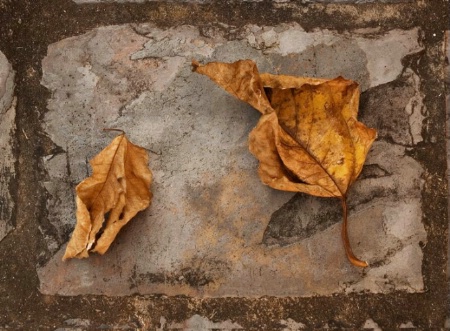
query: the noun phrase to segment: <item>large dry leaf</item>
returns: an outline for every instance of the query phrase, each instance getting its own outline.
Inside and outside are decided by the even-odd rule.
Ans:
[[[153,175],[148,167],[148,154],[146,150],[130,142],[125,135],[121,134],[114,139],[110,144],[90,161],[93,172],[92,176],[84,180],[76,186],[77,223],[71,238],[67,246],[63,260],[70,258],[81,258],[88,257],[89,252],[105,253],[122,227],[132,219],[139,211],[143,210],[149,206],[152,194],[149,190]]]
[[[347,256],[354,265],[367,267],[367,263],[356,258],[352,252],[347,233],[347,212],[346,195],[349,188],[360,173],[371,145],[376,137],[376,131],[357,121],[357,116],[360,91],[357,83],[340,77],[333,79],[323,79],[264,74],[259,75],[255,62],[248,60],[242,60],[231,64],[215,62],[209,63],[203,66],[195,62],[193,65],[196,72],[209,76],[215,82],[238,98],[249,103],[262,113],[260,121],[250,134],[249,149],[260,162],[259,175],[264,183],[276,189],[295,192],[301,192],[322,197],[335,197],[341,199],[344,212],[343,230],[342,235]]]

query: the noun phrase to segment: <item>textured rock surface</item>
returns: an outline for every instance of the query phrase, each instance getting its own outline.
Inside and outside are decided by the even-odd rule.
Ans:
[[[48,177],[44,184],[51,196],[48,201],[49,221],[59,231],[45,243],[56,254],[38,270],[42,293],[67,295],[90,294],[125,295],[133,293],[185,294],[195,296],[312,296],[354,291],[384,293],[396,290],[419,292],[423,290],[421,245],[426,244],[426,233],[421,222],[421,165],[407,155],[408,147],[421,142],[421,127],[424,111],[419,79],[412,70],[403,67],[401,58],[421,50],[418,40],[418,30],[396,30],[377,35],[373,30],[341,34],[328,30],[306,32],[296,24],[269,27],[249,25],[237,33],[237,39],[227,40],[218,28],[200,32],[196,27],[185,26],[164,30],[148,25],[103,27],[50,45],[43,66],[42,84],[52,92],[44,122],[46,132],[59,148],[59,153],[43,158]],[[373,266],[365,271],[354,268],[346,260],[340,238],[340,206],[335,201],[276,191],[261,184],[256,173],[257,163],[247,150],[247,135],[260,116],[256,111],[234,99],[206,78],[190,71],[191,58],[204,62],[213,60],[230,61],[245,58],[254,59],[262,71],[295,75],[330,77],[341,75],[359,81],[363,90],[361,120],[379,130],[379,138],[369,155],[363,174],[350,193],[350,234],[356,254]],[[73,187],[89,173],[87,161],[106,145],[113,136],[100,132],[107,127],[121,127],[133,142],[161,153],[151,156],[150,164],[155,176],[153,205],[129,224],[105,256],[94,256],[86,260],[60,261],[74,221]]]
[[[4,55],[0,51],[0,156],[0,242],[13,228],[13,222],[12,218],[15,204],[12,191],[15,184],[13,182],[15,178],[15,157],[13,151],[13,137],[15,130],[15,107],[16,101],[14,95],[14,71]]]

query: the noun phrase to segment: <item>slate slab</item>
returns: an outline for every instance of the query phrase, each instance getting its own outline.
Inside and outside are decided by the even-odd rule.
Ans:
[[[162,293],[170,295],[182,294],[201,297],[244,296],[308,296],[355,292],[388,293],[392,291],[420,292],[424,290],[422,275],[422,246],[426,244],[426,233],[422,224],[421,179],[424,168],[407,153],[420,142],[424,110],[419,77],[401,62],[404,57],[421,51],[418,29],[390,31],[383,34],[371,29],[341,33],[325,30],[306,32],[297,24],[270,26],[249,25],[235,33],[236,38],[229,40],[218,27],[201,30],[194,26],[160,29],[148,24],[103,27],[50,45],[43,66],[42,82],[52,93],[43,123],[47,134],[59,148],[59,152],[45,157],[43,161],[48,176],[44,184],[51,197],[48,201],[48,221],[59,233],[47,241],[47,249],[55,254],[38,272],[41,293],[67,295],[94,294],[118,295]],[[261,184],[257,175],[257,162],[247,150],[247,136],[258,120],[259,113],[230,96],[206,78],[191,72],[191,58],[204,62],[216,60],[229,62],[245,58],[254,59],[262,72],[321,77],[344,76],[359,82],[363,91],[360,119],[379,131],[379,137],[369,154],[364,171],[350,193],[350,235],[356,254],[372,265],[364,271],[351,266],[346,259],[340,238],[340,207],[338,201],[276,191]],[[60,261],[75,220],[73,189],[91,171],[87,162],[112,139],[113,135],[102,133],[102,129],[112,127],[124,129],[132,142],[160,153],[151,156],[150,165],[155,176],[153,205],[129,224],[104,256],[95,255],[85,260]]]
[[[15,126],[15,110],[16,100],[14,96],[14,72],[11,65],[8,61],[4,54],[0,51],[0,156],[0,241],[14,228],[12,219],[15,203],[12,190],[13,190],[15,175],[15,163],[16,159],[13,150]]]

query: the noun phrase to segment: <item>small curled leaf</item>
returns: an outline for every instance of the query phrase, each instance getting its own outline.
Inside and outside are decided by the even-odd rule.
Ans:
[[[148,154],[145,149],[131,143],[127,138],[123,132],[118,136],[103,150],[89,162],[93,170],[93,174],[77,185],[76,190],[77,222],[71,238],[66,248],[63,260],[71,258],[84,258],[89,256],[89,252],[96,252],[102,254],[106,252],[122,227],[130,221],[136,214],[149,206],[152,196],[149,188],[152,181],[152,174],[148,166]]]

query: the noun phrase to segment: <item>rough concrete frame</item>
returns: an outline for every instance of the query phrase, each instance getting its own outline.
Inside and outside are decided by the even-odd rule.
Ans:
[[[76,5],[70,1],[59,1],[58,7],[47,1],[15,1],[1,0],[0,5],[0,36],[0,48],[11,62],[16,73],[16,94],[18,98],[16,137],[18,141],[18,182],[16,229],[0,243],[0,259],[2,267],[0,271],[0,327],[7,325],[15,329],[53,329],[62,325],[65,320],[76,317],[93,321],[95,326],[132,324],[138,329],[146,325],[155,328],[160,325],[159,317],[164,316],[169,321],[180,322],[197,313],[214,321],[231,320],[248,329],[282,329],[276,321],[289,319],[306,321],[308,327],[321,327],[327,323],[331,328],[359,327],[370,317],[383,329],[394,329],[410,320],[418,328],[441,328],[444,324],[447,301],[446,283],[447,219],[447,195],[445,139],[445,98],[443,79],[444,48],[444,30],[448,28],[448,1],[419,1],[407,4],[368,4],[360,5],[316,4],[305,6],[292,3],[278,4],[269,2],[237,4],[219,1],[205,5],[164,3],[130,4]],[[418,63],[416,58],[409,58],[418,74],[428,83],[424,88],[425,102],[430,114],[423,143],[410,152],[426,169],[426,181],[422,196],[425,202],[424,221],[429,237],[428,245],[422,249],[425,255],[423,269],[427,292],[420,294],[395,293],[391,295],[340,295],[332,297],[296,298],[275,299],[266,297],[258,299],[233,298],[200,300],[186,297],[138,296],[120,298],[96,296],[62,297],[43,296],[37,291],[38,281],[34,267],[48,257],[35,254],[43,244],[38,228],[45,219],[45,199],[38,184],[43,174],[38,161],[40,155],[55,148],[42,133],[39,121],[46,108],[47,91],[39,83],[41,75],[40,63],[46,53],[47,45],[60,39],[85,32],[94,27],[113,24],[151,21],[161,26],[185,24],[205,25],[218,21],[239,27],[247,23],[279,24],[283,22],[298,21],[306,30],[314,28],[331,28],[343,31],[349,29],[379,27],[384,31],[395,28],[405,29],[419,26],[423,34],[424,51]]]

